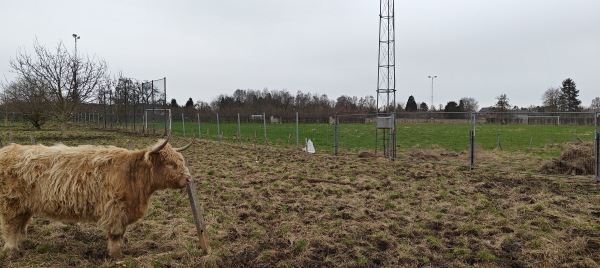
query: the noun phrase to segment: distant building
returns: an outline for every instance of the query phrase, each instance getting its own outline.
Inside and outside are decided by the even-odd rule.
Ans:
[[[487,113],[494,112],[495,108],[496,107],[484,107],[480,109],[479,112],[480,113]]]

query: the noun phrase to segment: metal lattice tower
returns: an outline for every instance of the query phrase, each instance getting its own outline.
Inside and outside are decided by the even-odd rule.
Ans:
[[[394,0],[380,0],[379,41],[378,70],[377,104],[378,114],[382,113],[386,114],[392,112],[396,105],[395,96],[395,35],[394,10]]]
[[[396,91],[395,86],[395,33],[394,10],[394,0],[380,0],[379,41],[378,68],[377,105],[377,117],[376,146],[375,151],[377,155],[378,148],[382,148],[383,154],[391,159],[395,159],[395,150],[396,146],[395,139],[395,116],[393,112],[396,107],[395,95]]]

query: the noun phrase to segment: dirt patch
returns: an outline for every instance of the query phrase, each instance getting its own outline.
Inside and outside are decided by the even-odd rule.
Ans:
[[[417,150],[409,151],[408,153],[409,159],[415,161],[439,161],[440,159],[440,155],[439,153],[420,149],[421,150]]]

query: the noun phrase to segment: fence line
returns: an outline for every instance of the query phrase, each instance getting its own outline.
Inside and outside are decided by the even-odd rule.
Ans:
[[[584,112],[570,113],[537,113],[521,112],[499,113],[450,113],[436,112],[420,113],[405,112],[394,114],[396,134],[392,145],[400,153],[395,159],[403,161],[438,163],[463,166],[472,169],[507,170],[532,174],[549,173],[564,176],[589,176],[600,182],[599,113]],[[263,134],[263,144],[269,146],[280,146],[299,149],[307,145],[299,142],[310,139],[318,152],[335,154],[355,154],[376,149],[376,114],[353,114],[313,117],[304,116],[298,113],[283,115],[256,114],[182,113],[165,118],[168,114],[164,111],[152,114],[155,119],[150,121],[150,115],[145,115],[135,124],[129,124],[132,130],[147,133],[156,133],[156,127],[161,128],[163,123],[169,121],[168,128],[175,135],[187,136],[190,129],[198,129],[198,138],[245,144],[259,144],[258,132]],[[124,123],[106,119],[103,113],[80,113],[73,116],[73,123],[89,125],[95,127],[124,127]],[[13,112],[14,119],[20,116]]]

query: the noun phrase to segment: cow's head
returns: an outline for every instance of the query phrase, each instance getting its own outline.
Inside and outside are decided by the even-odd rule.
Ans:
[[[145,154],[144,159],[150,167],[152,184],[155,189],[176,188],[185,188],[191,179],[191,175],[188,168],[186,167],[183,156],[180,152],[190,147],[194,143],[194,138],[190,143],[183,147],[179,148],[173,148],[168,142],[170,138],[170,134],[164,141],[160,141],[151,148],[149,148]]]

